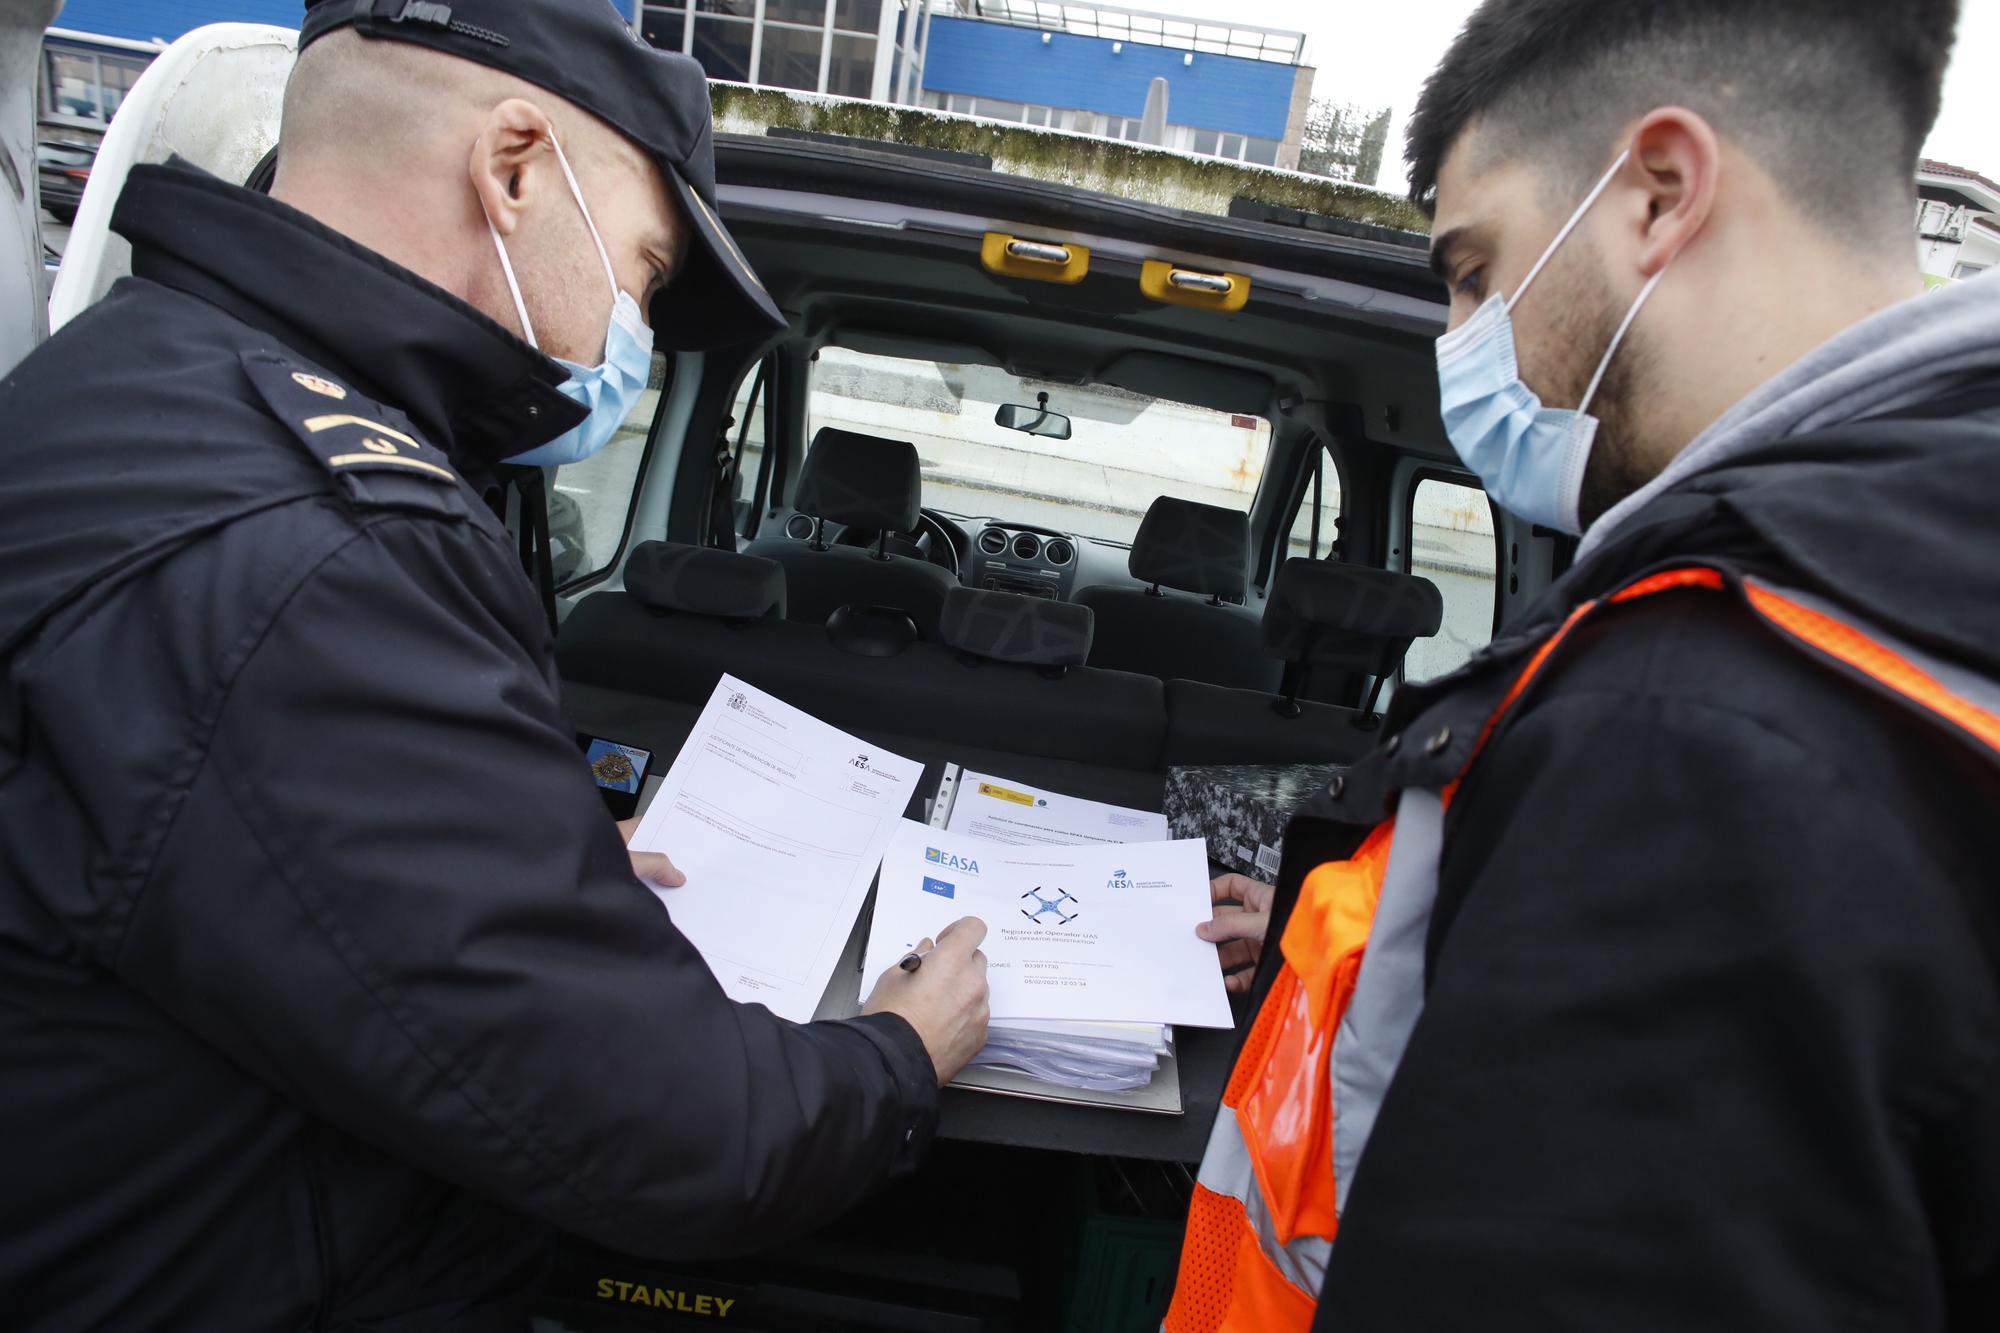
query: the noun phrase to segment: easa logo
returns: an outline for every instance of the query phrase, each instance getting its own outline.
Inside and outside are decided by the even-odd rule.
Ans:
[[[932,847],[926,849],[926,861],[953,870],[972,875],[980,874],[976,859],[964,858]]]
[[[1126,869],[1116,869],[1113,876],[1107,883],[1107,887],[1113,889],[1129,889],[1133,887],[1133,881],[1127,877]]]

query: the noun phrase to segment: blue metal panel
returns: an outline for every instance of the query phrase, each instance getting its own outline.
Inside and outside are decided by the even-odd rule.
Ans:
[[[257,22],[297,29],[303,19],[303,0],[67,0],[53,26],[107,36],[147,41],[157,38],[172,41],[191,29],[217,22]]]
[[[959,93],[1136,118],[1142,114],[1150,82],[1156,75],[1169,81],[1169,122],[1282,141],[1287,125],[1296,70],[1294,66],[1234,57],[1196,53],[1190,66],[1181,50],[1128,42],[1114,55],[1111,40],[1060,33],[1049,34],[993,23],[939,16],[933,17],[923,81],[926,90]]]

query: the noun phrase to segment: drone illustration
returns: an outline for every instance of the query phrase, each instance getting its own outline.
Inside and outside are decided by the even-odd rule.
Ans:
[[[1058,895],[1054,897],[1045,896],[1039,886],[1021,895],[1024,900],[1032,900],[1034,911],[1024,905],[1021,910],[1024,916],[1040,925],[1044,916],[1054,914],[1059,924],[1068,924],[1081,914],[1073,909],[1080,906],[1080,902],[1065,890],[1058,890]],[[1065,911],[1064,904],[1069,904],[1073,910]]]

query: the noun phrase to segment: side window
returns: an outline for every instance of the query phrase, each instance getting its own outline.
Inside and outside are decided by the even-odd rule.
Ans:
[[[594,456],[554,469],[550,497],[550,535],[557,588],[600,574],[614,564],[622,547],[645,459],[652,426],[671,375],[671,361],[664,353],[654,354],[648,386],[609,443]]]
[[[1308,481],[1290,532],[1287,557],[1319,558],[1331,553],[1339,535],[1338,525],[1342,501],[1338,471],[1327,450],[1322,446],[1316,452],[1313,465],[1315,473]]]
[[[1443,622],[1437,636],[1415,641],[1406,659],[1403,678],[1412,681],[1428,680],[1455,670],[1490,640],[1496,608],[1497,551],[1492,506],[1482,489],[1433,478],[1419,480],[1412,495],[1409,571],[1435,583],[1443,596]]]

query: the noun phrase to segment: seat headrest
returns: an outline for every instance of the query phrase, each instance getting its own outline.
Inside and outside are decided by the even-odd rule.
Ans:
[[[1133,542],[1127,566],[1133,577],[1143,582],[1240,602],[1246,593],[1249,558],[1249,521],[1245,512],[1161,495],[1151,504]]]
[[[946,645],[965,653],[997,661],[1062,667],[1082,665],[1088,656],[1093,636],[1094,616],[1090,607],[1018,594],[955,586],[947,593],[942,612],[939,637]]]
[[[1443,603],[1438,587],[1422,577],[1319,559],[1291,558],[1281,565],[1262,621],[1265,654],[1289,661],[1329,665],[1378,674],[1393,668],[1414,639],[1434,636],[1441,626]]]
[[[818,430],[801,468],[792,506],[799,512],[846,526],[901,532],[917,527],[920,510],[920,468],[917,450],[913,444],[827,427]]]
[[[754,619],[785,615],[786,587],[783,567],[774,560],[736,552],[661,541],[647,541],[634,547],[625,566],[624,588],[648,608],[732,619]]]

